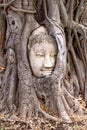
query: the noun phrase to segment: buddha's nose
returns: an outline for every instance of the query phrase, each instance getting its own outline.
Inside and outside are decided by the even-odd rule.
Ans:
[[[49,55],[47,55],[46,57],[45,55],[44,67],[48,68],[52,68],[53,66],[52,61],[51,63],[51,59]]]

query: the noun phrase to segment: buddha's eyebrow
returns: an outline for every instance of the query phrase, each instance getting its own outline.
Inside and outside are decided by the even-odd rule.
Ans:
[[[38,48],[36,49],[37,48],[34,49],[35,53],[44,53],[46,51],[43,49]]]

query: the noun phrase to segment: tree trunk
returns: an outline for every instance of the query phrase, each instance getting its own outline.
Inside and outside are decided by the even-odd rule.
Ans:
[[[83,113],[80,104],[76,98],[81,94],[85,97],[86,104],[87,103],[87,99],[86,95],[87,91],[87,71],[86,66],[87,62],[86,51],[86,46],[87,38],[86,40],[87,30],[87,24],[86,26],[87,19],[84,18],[84,14],[86,13],[85,8],[86,1],[81,1],[79,0],[78,5],[75,0],[71,0],[66,1],[62,0],[56,1],[58,0],[8,0],[4,1],[0,1],[0,86],[1,84],[0,91],[0,111],[7,115],[14,116],[15,112],[17,112],[19,117],[25,120],[31,118],[41,116],[47,119],[57,121],[58,116],[63,120],[69,123],[73,121],[71,115],[75,113]],[[28,47],[30,42],[30,37],[34,35],[37,40],[38,30],[43,27],[47,36],[53,38],[56,43],[57,47],[57,54],[56,58],[55,67],[51,75],[47,77],[39,78],[35,77],[32,71],[30,63],[28,56],[29,55],[29,51]],[[43,108],[43,105],[48,110],[48,114]],[[83,6],[84,10],[81,10]],[[37,34],[34,34],[36,30]]]

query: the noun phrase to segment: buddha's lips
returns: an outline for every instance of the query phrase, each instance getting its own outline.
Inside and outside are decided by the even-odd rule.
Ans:
[[[42,75],[46,75],[47,74],[48,75],[52,73],[52,71],[42,71]]]

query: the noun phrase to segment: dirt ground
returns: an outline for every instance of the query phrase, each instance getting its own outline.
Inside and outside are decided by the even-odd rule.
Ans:
[[[0,115],[0,130],[87,130],[87,109],[85,103],[80,95],[78,99],[81,104],[82,108],[83,109],[85,114],[83,115],[78,115],[70,117],[73,119],[73,122],[69,124],[67,123],[65,123],[61,120],[59,118],[57,122],[51,121],[46,120],[42,118],[38,118],[37,120],[37,118],[29,119],[25,122],[26,121],[21,120],[15,116],[14,118],[7,118],[3,115]]]
[[[29,122],[19,121],[21,120],[17,121],[12,121],[8,120],[0,119],[0,130],[87,130],[87,117],[80,117],[80,121],[75,121],[69,124],[67,123],[65,123],[61,121],[56,122],[44,120],[39,118],[40,119],[35,119],[37,118],[27,121]]]

